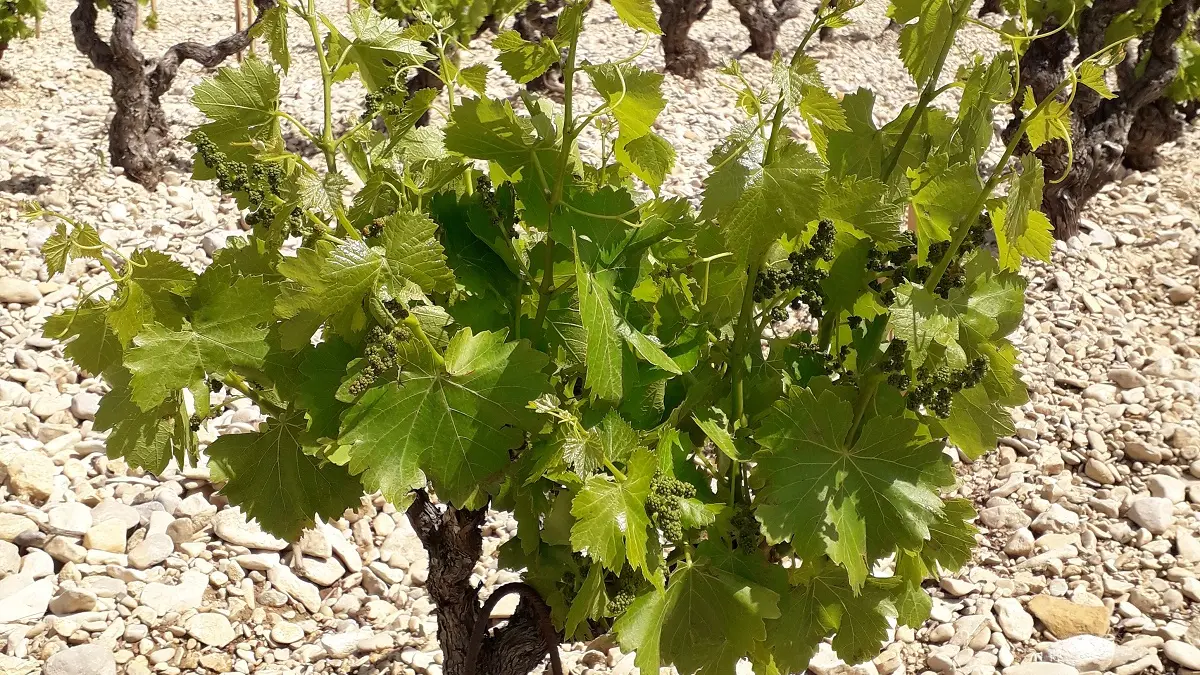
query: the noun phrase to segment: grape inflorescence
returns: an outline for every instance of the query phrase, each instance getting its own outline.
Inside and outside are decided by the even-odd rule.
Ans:
[[[696,493],[694,486],[658,471],[652,479],[650,486],[651,491],[646,503],[648,513],[652,516],[665,537],[671,541],[679,541],[683,537],[680,510],[680,500],[694,497]]]
[[[955,371],[946,366],[931,369],[922,367],[917,374],[917,382],[908,395],[907,405],[910,409],[917,410],[922,407],[928,412],[940,418],[949,417],[953,394],[979,385],[987,374],[989,363],[985,357],[977,357],[966,367]]]
[[[399,343],[406,337],[406,333],[399,331],[387,331],[376,325],[368,334],[364,352],[365,364],[348,386],[348,392],[353,396],[358,396],[367,391],[381,375],[397,367],[397,361],[396,357]]]
[[[831,221],[822,220],[807,245],[789,254],[787,268],[772,268],[761,271],[755,279],[753,298],[756,303],[766,302],[785,292],[792,291],[796,294],[790,305],[796,309],[806,305],[811,316],[818,319],[823,315],[824,296],[821,286],[828,272],[815,266],[818,261],[828,261],[833,259],[833,246],[836,230]],[[786,319],[786,311],[779,307],[770,310],[772,320],[781,321]]]
[[[401,94],[399,88],[394,85],[389,84],[374,92],[368,92],[364,98],[364,110],[360,118],[360,123],[368,122],[381,114],[388,115],[399,115],[402,107],[393,100]]]

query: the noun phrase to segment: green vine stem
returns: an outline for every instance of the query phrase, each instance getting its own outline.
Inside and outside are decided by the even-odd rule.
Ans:
[[[988,199],[1005,173],[1004,170],[1025,135],[1030,123],[1069,85],[1076,80],[1072,77],[1060,82],[1024,119],[1008,143],[995,169],[971,207],[966,213],[967,217],[959,221],[954,230],[950,246],[934,266],[925,284],[925,288],[936,288],[954,257],[967,237],[971,227],[978,219]]]

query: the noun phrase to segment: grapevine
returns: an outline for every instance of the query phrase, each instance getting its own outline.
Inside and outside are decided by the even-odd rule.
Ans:
[[[852,664],[874,658],[891,622],[918,627],[930,612],[925,581],[962,565],[972,555],[973,510],[957,498],[947,445],[976,458],[1013,430],[1006,408],[1025,399],[1008,335],[1020,325],[1024,304],[1023,259],[1048,255],[1049,225],[1036,207],[1047,180],[1038,158],[1017,153],[1055,98],[1099,62],[1086,54],[1052,96],[1035,99],[995,162],[987,163],[997,105],[1012,98],[1013,63],[1005,54],[942,73],[970,3],[933,1],[893,5],[903,43],[933,46],[901,53],[921,98],[883,123],[868,91],[835,97],[805,47],[825,27],[843,25],[851,3],[821,3],[797,51],[774,59],[769,83],[755,87],[732,65],[722,71],[748,116],[713,152],[699,205],[667,194],[676,150],[659,129],[663,76],[636,66],[633,54],[593,63],[578,50],[587,3],[568,2],[539,41],[500,30],[495,63],[458,66],[479,12],[506,13],[496,4],[453,5],[447,13],[476,17],[460,25],[431,14],[405,13],[403,24],[364,6],[350,14],[347,33],[308,3],[280,5],[259,21],[268,48],[198,85],[192,101],[208,121],[192,133],[196,175],[235,199],[252,231],[229,242],[199,274],[161,253],[110,248],[93,226],[33,206],[27,214],[61,221],[44,250],[49,273],[60,273],[72,258],[95,258],[110,278],[112,296],[92,297],[46,322],[46,334],[66,341],[65,353],[112,388],[96,417],[112,453],[155,472],[201,453],[224,496],[272,533],[289,540],[376,492],[406,514],[431,556],[428,580],[448,675],[462,675],[465,663],[504,657],[526,672],[540,664],[546,646],[501,654],[522,630],[550,641],[522,610],[490,632],[474,574],[488,508],[510,511],[519,528],[498,550],[500,565],[523,574],[522,604],[540,596],[560,638],[579,639],[610,631],[643,672],[733,673],[743,657],[759,672],[801,672],[823,639]],[[325,99],[319,127],[302,124],[281,95],[292,55],[288,25],[307,28]],[[192,403],[220,389],[251,402],[265,419],[251,434],[224,434],[202,449],[195,429],[209,411]],[[486,96],[495,70],[522,84],[555,70],[563,72],[562,105],[525,90],[513,100]],[[613,2],[618,19],[649,37],[659,31],[650,0]],[[367,92],[362,109],[338,120],[333,92],[354,77]],[[320,153],[316,163],[286,150],[284,131],[304,136]],[[400,87],[437,71],[442,89]],[[937,97],[960,88],[962,107],[948,112]],[[796,116],[808,126],[811,145],[787,125]],[[795,327],[786,335],[765,328],[788,318]],[[418,126],[431,112],[445,123]]]

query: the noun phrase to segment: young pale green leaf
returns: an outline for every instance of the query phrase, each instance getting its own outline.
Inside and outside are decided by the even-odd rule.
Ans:
[[[930,572],[917,553],[902,550],[897,556],[895,571],[895,576],[900,578],[901,583],[894,601],[897,622],[918,629],[928,619],[932,608],[932,598],[922,587],[922,583],[930,576]]]
[[[123,357],[122,345],[107,323],[108,306],[94,301],[87,301],[77,307],[66,309],[48,318],[43,329],[44,336],[62,341],[70,339],[64,350],[64,354],[71,359],[83,370],[94,375],[99,375],[121,364]]]
[[[377,168],[369,177],[361,189],[355,194],[351,206],[347,212],[347,217],[354,226],[360,230],[366,228],[374,219],[383,217],[400,209],[400,197],[403,180],[398,174],[388,169]]]
[[[455,278],[447,263],[443,248],[436,238],[437,224],[422,212],[401,211],[385,218],[380,242],[384,249],[385,263],[393,285],[400,287],[405,283],[414,283],[427,292],[444,292],[455,288]]]
[[[618,636],[621,646],[627,651],[636,651],[635,664],[642,672],[655,672],[662,665],[662,652],[661,648],[663,628],[668,608],[668,604],[665,592],[656,588],[636,598],[613,625],[613,630]]]
[[[344,510],[358,506],[361,484],[342,467],[329,463],[315,456],[319,448],[305,447],[305,421],[302,415],[293,414],[285,419],[268,421],[255,433],[223,434],[207,448],[214,482],[224,482],[221,491],[231,502],[260,523],[266,531],[290,541],[296,541],[304,529],[313,526],[315,516],[336,520]]]
[[[916,217],[919,260],[925,261],[930,244],[941,241],[948,241],[959,219],[968,211],[983,187],[975,163],[960,163],[945,168],[924,182],[919,188],[915,188],[912,204]]]
[[[157,473],[162,472],[173,458],[179,460],[181,465],[186,456],[186,450],[195,442],[190,427],[190,420],[183,408],[179,395],[146,412],[132,401],[131,374],[123,368],[117,367],[107,370],[106,380],[111,389],[102,399],[95,418],[95,431],[110,431],[106,444],[108,457],[121,457],[132,464]]]
[[[576,631],[584,621],[601,619],[607,614],[608,599],[605,589],[604,580],[605,574],[601,565],[592,565],[588,575],[578,593],[572,601],[568,612],[564,629],[564,634],[569,638],[576,635]]]
[[[1026,133],[1032,149],[1036,150],[1046,143],[1056,139],[1071,143],[1070,118],[1070,110],[1064,101],[1054,100],[1047,102],[1041,111],[1036,116],[1026,120]],[[1021,108],[1027,117],[1032,113],[1038,104],[1034,97],[1032,87],[1027,87],[1024,96]]]
[[[1093,61],[1085,60],[1079,66],[1078,77],[1081,84],[1090,88],[1103,98],[1108,99],[1116,98],[1116,96],[1109,87],[1106,80],[1106,70]]]
[[[735,444],[732,436],[717,419],[709,418],[703,418],[693,414],[692,419],[696,424],[714,444],[718,449],[730,459],[735,461],[742,460],[741,454]]]
[[[346,60],[357,65],[364,84],[373,91],[392,84],[396,68],[420,65],[432,59],[433,55],[417,40],[405,36],[396,20],[379,15],[369,8],[364,7],[348,14],[349,22],[355,37],[347,48],[345,56]]]
[[[311,211],[332,214],[344,207],[342,190],[350,184],[348,179],[339,172],[330,172],[323,175],[319,175],[309,172],[304,172],[298,177],[297,184],[298,196],[302,207]]]
[[[506,331],[473,333],[468,327],[454,334],[446,350],[444,369],[432,363],[410,364],[403,371],[399,382],[371,389],[343,415],[340,443],[348,448],[350,472],[360,475],[368,490],[380,489],[391,502],[400,503],[411,489],[422,486],[421,471],[427,474],[439,496],[459,507],[476,509],[486,503],[490,480],[509,463],[509,450],[523,443],[525,430],[537,430],[543,421],[526,404],[548,391],[548,378],[541,372],[548,358],[530,347],[528,342],[505,342]]]
[[[674,375],[678,375],[683,372],[677,363],[664,352],[660,344],[655,340],[638,330],[618,316],[617,331],[625,340],[640,358],[658,368]]]
[[[849,176],[876,177],[880,175],[885,154],[890,149],[885,146],[884,137],[874,122],[874,94],[866,89],[860,89],[843,97],[840,103],[848,130],[825,129],[821,126],[810,127],[814,142],[820,155],[828,163],[830,175],[842,178]]]
[[[506,30],[498,35],[493,41],[492,46],[500,52],[497,59],[506,73],[519,84],[525,84],[540,76],[560,60],[559,50],[553,40],[546,38],[539,42],[526,41],[516,30]]]
[[[795,236],[801,234],[809,223],[818,218],[824,167],[818,158],[796,143],[782,143],[775,159],[766,165],[762,165],[761,148],[744,150],[737,158],[728,160],[711,174],[704,190],[702,216],[720,224],[728,248],[743,265],[759,260],[768,247],[784,235]],[[709,163],[719,164],[719,153]]]
[[[594,87],[608,105],[611,113],[618,122],[621,137],[631,140],[650,132],[658,116],[667,104],[661,92],[662,75],[652,71],[643,70],[628,64],[606,64],[586,65],[582,68],[588,73]]]
[[[970,159],[976,162],[989,147],[994,133],[993,129],[994,109],[996,102],[1006,100],[1009,96],[1012,85],[1010,71],[1011,60],[1006,52],[989,61],[985,61],[979,56],[971,67],[965,79],[956,122]]]
[[[614,0],[612,5],[619,19],[627,25],[635,29],[645,31],[652,34],[659,35],[662,31],[654,14],[652,1],[648,0]]]
[[[622,395],[622,346],[617,324],[617,316],[608,291],[583,264],[576,254],[576,282],[581,322],[587,337],[586,349],[587,361],[585,384],[594,396],[602,400],[619,401]]]
[[[137,251],[131,257],[131,271],[129,279],[109,306],[108,323],[124,346],[128,346],[144,325],[154,322],[173,330],[181,329],[187,310],[185,300],[191,293],[196,283],[196,274],[166,255],[155,251]]]
[[[619,136],[614,145],[614,154],[617,160],[623,167],[643,181],[657,194],[663,182],[674,166],[676,155],[674,147],[657,133],[650,132],[629,141]]]
[[[935,76],[938,65],[938,57],[944,45],[955,37],[952,30],[955,9],[949,0],[908,0],[903,3],[893,3],[894,16],[898,22],[904,23],[912,18],[918,19],[901,28],[899,42],[901,59],[919,88],[925,86],[929,79]]]
[[[650,520],[644,505],[656,467],[655,457],[646,450],[638,450],[627,464],[624,479],[615,479],[603,474],[589,476],[572,501],[571,514],[577,519],[571,530],[571,545],[576,551],[585,552],[598,564],[613,572],[619,572],[626,563],[649,579],[652,571],[647,562],[648,531]]]
[[[207,79],[195,86],[192,102],[202,113],[215,122],[235,125],[245,128],[265,125],[273,121],[279,98],[280,81],[278,76],[266,62],[250,56],[239,67],[221,67],[213,78]]]
[[[1013,272],[999,270],[995,258],[984,253],[977,252],[965,258],[963,264],[968,278],[963,288],[953,290],[948,298],[949,304],[957,313],[964,340],[974,345],[984,344],[994,339],[1005,337],[1018,326],[1024,311],[1024,295],[1026,284],[1024,278]]]
[[[993,226],[1000,252],[999,259],[1001,267],[1011,270],[1018,270],[1023,257],[1030,257],[1049,262],[1053,241],[1052,226],[1040,209],[1044,184],[1044,171],[1040,160],[1031,153],[1021,157],[1020,171],[1012,174],[1008,196],[1003,206],[991,210]]]
[[[958,314],[951,305],[922,287],[907,283],[895,289],[895,301],[891,308],[889,328],[897,338],[906,340],[908,344],[908,355],[913,368],[918,368],[925,363],[935,345],[941,345],[949,352],[962,353],[962,349],[958,344],[960,330]],[[955,360],[966,363],[965,356],[960,356]]]
[[[60,222],[51,236],[47,238],[41,249],[49,275],[61,274],[70,260],[85,258],[100,260],[102,243],[97,232],[92,226],[85,224],[74,224],[69,232],[65,223]]]
[[[681,673],[715,675],[733,672],[737,661],[751,652],[767,636],[767,620],[779,617],[778,593],[702,556],[693,562],[681,563],[676,566],[665,591],[655,589],[638,597],[613,626],[624,648],[637,650],[637,665],[642,669],[657,668],[660,663],[671,664]]]
[[[125,362],[132,374],[133,399],[145,412],[156,408],[176,392],[211,373],[223,373],[234,367],[261,368],[268,349],[267,325],[272,319],[269,307],[274,301],[277,288],[263,283],[261,279],[243,278],[227,286],[223,280],[208,283],[207,275],[201,278],[197,293],[201,300],[189,326],[175,332],[158,324],[147,326],[134,340],[135,347],[127,353]]]
[[[362,298],[375,287],[384,264],[384,258],[379,249],[371,247],[360,241],[349,241],[337,246],[324,240],[316,242],[315,248],[301,248],[294,258],[288,258],[279,263],[277,271],[296,284],[281,291],[275,306],[275,312],[282,318],[291,318],[307,311],[322,317],[331,317],[361,302]]]
[[[847,571],[852,586],[857,589],[866,581],[869,560],[895,547],[916,547],[929,537],[929,525],[942,511],[937,491],[953,480],[940,444],[919,438],[916,419],[877,416],[866,421],[857,439],[849,438],[855,420],[852,405],[829,390],[822,391],[819,397],[805,388],[778,402],[755,434],[764,449],[757,454],[754,474],[759,484],[757,516],[772,541],[791,540],[798,550],[824,550]]]
[[[496,162],[510,175],[516,173],[529,162],[534,152],[551,147],[545,141],[535,140],[533,125],[528,118],[517,116],[509,102],[485,98],[462,100],[454,110],[445,132],[445,148],[471,158]]]
[[[577,0],[568,3],[559,14],[556,24],[555,41],[564,49],[574,40],[578,37],[583,29],[584,18],[591,3]],[[524,0],[513,0],[520,3]]]
[[[484,63],[477,63],[457,70],[457,78],[459,82],[481,97],[486,95],[487,79],[490,72],[489,66]]]
[[[266,41],[271,58],[278,64],[285,75],[289,72],[291,58],[289,49],[287,32],[288,28],[287,16],[289,11],[287,4],[280,4],[264,13],[252,27],[250,33],[252,38],[262,38]]]
[[[835,224],[848,225],[858,232],[867,235],[880,250],[887,251],[899,247],[903,238],[902,224],[905,218],[906,200],[899,191],[875,179],[851,177],[841,179],[830,177],[825,182],[820,209],[820,217],[832,220]]]
[[[950,442],[957,446],[969,459],[976,459],[996,447],[999,438],[1010,435],[1016,431],[1010,414],[1002,405],[991,399],[985,388],[975,387],[957,392],[953,395],[949,418],[941,422],[949,435]]]
[[[772,78],[788,105],[798,110],[801,116],[810,127],[819,125],[831,130],[850,131],[845,114],[836,97],[828,92],[820,74],[816,59],[801,52],[797,52],[789,63],[785,63],[777,52],[772,62]]]

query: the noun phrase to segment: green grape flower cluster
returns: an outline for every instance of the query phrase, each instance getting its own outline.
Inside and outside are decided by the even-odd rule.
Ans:
[[[512,237],[518,236],[514,223],[515,215],[510,208],[504,209],[497,197],[491,181],[487,175],[481,174],[476,181],[476,190],[480,194],[483,206],[489,216],[492,226]]]
[[[401,111],[401,106],[394,101],[395,97],[401,95],[401,91],[394,85],[389,84],[374,92],[368,92],[364,98],[364,111],[360,118],[360,122],[368,122],[381,114],[388,115],[398,115]]]
[[[390,333],[377,325],[368,333],[364,355],[366,363],[356,375],[348,387],[349,393],[353,396],[358,396],[367,391],[381,375],[397,367],[396,356],[400,339],[403,335],[398,331]]]
[[[227,194],[245,192],[253,210],[257,210],[268,195],[279,196],[283,174],[282,164],[276,163],[247,163],[229,159],[203,131],[197,131],[194,135],[194,143],[205,165],[215,172],[219,188]]]
[[[376,218],[369,223],[361,230],[364,237],[369,238],[375,238],[381,236],[383,233],[385,225],[385,220],[382,218]]]
[[[735,539],[740,549],[757,549],[763,540],[761,527],[751,508],[741,505],[731,519]]]
[[[882,371],[888,373],[887,383],[902,391],[907,391],[911,386],[911,377],[905,372],[905,360],[908,347],[907,341],[897,338],[890,342],[880,365]]]
[[[818,260],[830,261],[833,257],[833,246],[836,230],[831,221],[822,219],[807,246],[791,253],[788,258],[789,268],[764,270],[756,277],[753,298],[758,304],[767,301],[786,291],[793,291],[797,294],[790,304],[795,310],[803,305],[808,307],[811,316],[818,318],[822,317],[824,300],[821,284],[827,276],[827,272],[814,266]],[[786,314],[772,313],[771,319],[779,321],[779,315],[786,319]]]
[[[955,393],[978,385],[987,374],[989,363],[985,357],[977,357],[965,368],[958,370],[952,370],[944,365],[931,370],[923,367],[918,373],[918,384],[909,392],[907,404],[910,409],[916,410],[922,406],[929,412],[938,417],[945,418],[949,416],[952,398]]]
[[[607,609],[607,613],[612,616],[619,616],[631,605],[644,585],[638,573],[626,563],[614,583],[610,583],[608,588],[609,598]]]
[[[659,471],[652,479],[650,486],[651,492],[646,503],[648,513],[653,517],[666,538],[671,541],[679,541],[683,536],[680,515],[680,500],[695,497],[695,487]]]

